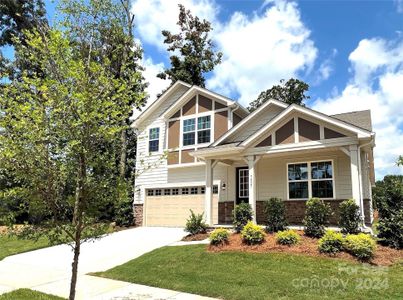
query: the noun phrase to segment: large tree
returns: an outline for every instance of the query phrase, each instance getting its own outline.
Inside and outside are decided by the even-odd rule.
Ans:
[[[177,23],[180,28],[180,33],[174,34],[166,30],[162,31],[162,34],[165,38],[164,43],[168,45],[167,50],[173,54],[170,57],[171,66],[158,75],[159,78],[171,80],[171,84],[179,80],[195,85],[205,87],[205,81],[204,74],[213,70],[215,66],[221,62],[222,53],[215,51],[214,46],[209,34],[212,29],[211,23],[206,20],[200,20],[198,16],[193,16],[190,10],[188,10],[181,4],[179,4],[179,19]]]
[[[288,104],[296,104],[303,105],[303,101],[310,98],[306,93],[309,89],[309,85],[306,83],[298,79],[291,78],[287,81],[281,79],[279,85],[275,85],[269,89],[260,93],[257,99],[251,102],[248,108],[251,112],[255,110],[268,100],[273,99],[279,100],[284,102]]]
[[[144,95],[131,87],[142,81],[140,72],[128,71],[130,62],[124,62],[121,68],[123,72],[130,72],[130,76],[116,76],[111,58],[105,57],[101,60],[93,58],[99,55],[96,36],[80,44],[69,31],[63,32],[53,29],[44,34],[40,32],[27,33],[24,42],[16,42],[16,59],[30,60],[41,67],[40,75],[34,70],[23,72],[21,76],[7,83],[0,91],[0,128],[4,128],[4,132],[0,135],[0,165],[9,171],[21,184],[20,190],[33,207],[39,208],[47,214],[47,220],[34,230],[38,234],[46,234],[53,239],[71,241],[74,252],[70,293],[69,299],[74,299],[79,257],[81,244],[87,236],[92,236],[91,230],[104,206],[104,201],[114,195],[117,184],[113,175],[116,170],[116,147],[113,146],[121,131],[126,129],[125,122],[132,109],[132,99],[142,99]]]

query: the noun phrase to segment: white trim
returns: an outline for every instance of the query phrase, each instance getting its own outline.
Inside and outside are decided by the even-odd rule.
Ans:
[[[244,146],[248,146],[250,145],[263,134],[269,130],[275,125],[282,120],[288,115],[295,111],[318,119],[322,121],[327,122],[331,124],[352,132],[357,133],[358,137],[371,137],[371,132],[349,124],[318,112],[293,104],[287,108],[275,117],[266,125],[244,141],[239,145]]]
[[[299,126],[298,117],[294,116],[294,141],[295,143],[299,143]]]
[[[170,87],[158,98],[145,110],[132,122],[131,127],[134,128],[138,128],[139,124],[141,123],[143,119],[150,115],[155,109],[155,108],[159,107],[159,104],[163,102],[163,100],[167,98],[174,90],[176,90],[177,86],[181,85],[186,87],[191,88],[191,85],[182,81],[178,80]]]
[[[177,188],[186,187],[201,186],[205,186],[206,182],[204,181],[190,181],[188,182],[166,183],[143,185],[142,184],[141,189],[145,190],[148,189],[157,189],[162,188],[160,189],[169,188],[174,188],[179,187]],[[221,180],[213,180],[213,185],[218,185],[220,191]],[[147,197],[146,193],[145,195],[144,193],[145,197]]]
[[[161,126],[159,126],[151,124],[146,128],[147,132],[147,137],[146,146],[148,155],[162,154],[163,153],[162,149],[164,148],[162,144],[163,140],[161,137]],[[158,151],[154,151],[150,152],[149,144],[150,140],[150,131],[151,129],[155,129],[158,128]],[[155,138],[154,140],[156,140]]]
[[[325,138],[324,130],[324,126],[323,125],[319,125],[320,133],[320,140],[324,140]]]
[[[167,168],[170,169],[184,168],[193,167],[204,166],[205,164],[205,162],[194,162],[192,163],[183,163],[173,164],[167,165]]]
[[[262,105],[257,109],[251,113],[246,117],[240,121],[237,125],[233,127],[229,130],[212,144],[212,146],[216,146],[234,133],[241,128],[251,119],[256,115],[258,114],[268,106],[271,105],[276,105],[280,107],[286,108],[289,106],[285,103],[274,99],[270,99]]]
[[[331,198],[321,198],[319,199],[326,200],[335,200],[336,198],[335,175],[335,166],[333,157],[328,159],[315,160],[305,161],[287,162],[286,167],[286,178],[287,200],[292,201],[296,201],[300,200],[305,201],[313,197],[312,192],[312,182],[319,181],[328,181],[332,180],[333,197]],[[332,167],[332,177],[330,180],[329,178],[325,179],[312,179],[311,172],[311,164],[314,163],[325,162],[329,162],[330,160]],[[288,166],[295,164],[307,164],[308,174],[308,178],[305,180],[293,180],[289,181],[288,176]],[[291,182],[307,182],[308,184],[308,198],[295,198],[291,199],[289,196],[289,183]]]

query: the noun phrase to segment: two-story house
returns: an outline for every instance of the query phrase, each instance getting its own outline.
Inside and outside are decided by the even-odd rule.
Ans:
[[[337,224],[339,203],[343,200],[353,198],[359,206],[366,224],[372,223],[371,190],[374,180],[373,148],[375,144],[375,135],[372,131],[370,111],[362,111],[333,115],[327,115],[296,104],[290,105],[278,100],[269,100],[252,113],[233,100],[203,88],[178,81],[163,94],[133,122],[132,126],[137,132],[137,162],[138,176],[135,183],[136,190],[134,204],[137,225],[154,226],[183,226],[191,210],[204,214],[208,225],[227,224],[232,222],[232,210],[237,203],[249,202],[254,212],[254,220],[259,224],[264,223],[263,203],[274,196],[285,200],[287,220],[292,224],[300,224],[304,216],[306,199],[317,197],[329,202],[334,212],[330,222]]]

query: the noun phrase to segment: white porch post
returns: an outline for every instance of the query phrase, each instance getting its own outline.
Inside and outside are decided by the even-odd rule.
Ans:
[[[358,148],[357,145],[351,145],[349,148],[350,152],[351,172],[352,195],[352,196],[356,203],[360,208],[360,212],[362,210],[362,206],[360,194],[360,187],[359,164]]]
[[[213,222],[212,221],[212,212],[213,192],[213,161],[210,159],[206,159],[205,166],[206,164],[205,174],[206,172],[205,180],[206,178],[205,199],[205,215],[206,223],[211,226]]]
[[[257,183],[256,176],[256,164],[259,159],[258,157],[256,160],[255,156],[248,156],[247,159],[248,163],[249,175],[249,181],[248,179],[249,185],[249,203],[252,209],[253,215],[253,221],[256,225],[256,206],[257,190],[257,186],[256,181]]]

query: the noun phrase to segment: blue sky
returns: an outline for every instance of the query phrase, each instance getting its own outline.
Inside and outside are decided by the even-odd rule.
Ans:
[[[150,103],[168,83],[155,77],[168,63],[168,56],[160,33],[162,29],[177,31],[178,3],[182,3],[195,14],[212,22],[215,31],[211,35],[218,49],[224,53],[223,63],[207,76],[207,87],[239,101],[245,106],[263,90],[269,88],[283,78],[297,77],[310,84],[310,100],[307,105],[328,114],[371,108],[377,143],[375,150],[375,162],[377,179],[389,173],[402,173],[402,169],[395,166],[397,155],[403,154],[403,95],[401,88],[403,81],[403,0],[379,1],[295,1],[275,0],[263,1],[239,0],[235,1],[203,0],[133,0],[132,10],[136,16],[136,35],[144,50],[145,77],[149,82]],[[48,16],[51,20],[55,18],[55,4],[47,1]]]

